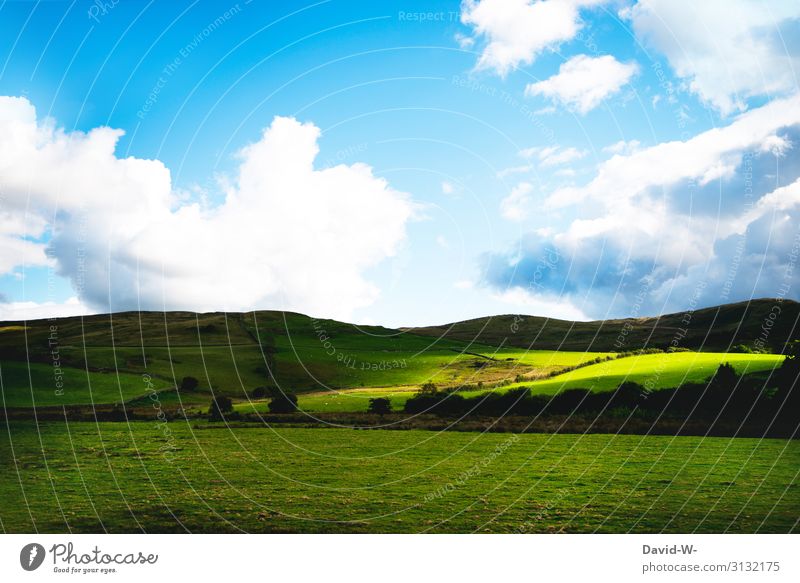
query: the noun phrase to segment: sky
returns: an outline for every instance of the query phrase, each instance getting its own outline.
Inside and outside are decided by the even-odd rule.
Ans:
[[[657,315],[761,297],[800,298],[800,84],[800,3],[795,0],[680,1],[672,0],[480,0],[419,2],[114,0],[0,1],[0,320],[16,320],[128,310],[244,311],[273,308],[366,324],[401,326],[438,324],[494,314],[527,314],[581,320]]]

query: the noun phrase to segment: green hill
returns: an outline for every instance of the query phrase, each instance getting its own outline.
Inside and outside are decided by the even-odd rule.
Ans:
[[[548,393],[559,384],[605,387],[623,377],[652,374],[648,366],[621,372],[617,369],[635,361],[626,360],[579,369],[563,377],[551,377],[564,369],[605,357],[621,348],[614,345],[625,329],[623,350],[666,346],[681,333],[683,347],[719,352],[702,368],[695,357],[666,356],[641,359],[642,365],[665,358],[680,365],[662,378],[697,378],[710,375],[733,343],[754,344],[774,309],[774,301],[761,300],[747,304],[735,304],[693,312],[687,326],[685,313],[661,317],[597,322],[571,322],[528,316],[501,316],[425,328],[393,329],[318,319],[291,312],[263,311],[242,313],[132,312],[68,318],[0,323],[0,377],[6,407],[127,403],[147,405],[148,389],[158,391],[163,402],[207,406],[211,392],[246,399],[259,387],[314,394],[303,400],[327,407],[363,408],[370,397],[388,393],[398,402],[426,382],[476,391],[504,385],[530,385]],[[793,333],[798,315],[798,303],[785,301],[770,329],[767,344],[775,351]],[[172,389],[187,375],[199,379],[198,389],[178,397]],[[762,359],[752,370],[770,369],[780,360]],[[60,373],[64,378],[65,390],[56,392],[55,377]],[[352,400],[341,392],[356,389]]]
[[[530,378],[602,356],[594,353],[559,351],[527,351],[514,348],[503,349],[455,340],[434,338],[375,326],[360,326],[293,313],[263,311],[247,313],[134,312],[0,324],[0,370],[7,407],[38,405],[85,405],[102,402],[117,403],[148,396],[141,375],[148,374],[156,390],[177,386],[185,375],[199,379],[199,389],[181,396],[182,404],[208,403],[211,391],[243,399],[259,387],[277,387],[299,393],[367,387],[417,386],[430,381],[442,386],[488,384]],[[53,368],[61,370],[69,390],[54,394]],[[92,386],[103,389],[92,393]]]
[[[797,337],[800,324],[800,303],[789,300],[760,299],[755,300],[654,317],[578,322],[523,315],[507,315],[478,318],[450,324],[405,329],[416,334],[500,346],[556,350],[623,351],[648,347],[665,349],[673,345],[695,350],[726,352],[737,344],[755,345],[760,342],[771,351],[780,352],[788,339]]]

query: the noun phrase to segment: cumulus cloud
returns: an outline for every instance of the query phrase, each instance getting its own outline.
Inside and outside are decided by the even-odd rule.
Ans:
[[[533,186],[530,183],[524,182],[515,186],[507,196],[500,202],[500,211],[502,216],[507,219],[513,221],[521,221],[527,218],[531,201],[530,195],[533,190]]]
[[[779,0],[767,2],[760,0],[745,0],[734,2],[723,0],[706,0],[702,2],[677,2],[673,0],[641,0],[626,12],[637,38],[665,55],[674,72],[687,82],[690,89],[724,114],[746,109],[748,98],[756,96],[774,96],[798,90],[796,72],[800,65],[800,56],[795,41],[800,35],[800,4],[794,0]]]
[[[499,179],[504,179],[512,175],[517,174],[523,174],[529,172],[533,169],[533,166],[527,164],[521,165],[509,167],[503,169],[496,173]]]
[[[562,43],[573,39],[582,27],[580,9],[601,4],[603,0],[465,0],[462,3],[461,22],[473,28],[474,36],[483,38],[487,41],[476,66],[479,69],[492,69],[503,77],[512,69],[521,64],[531,64],[542,51],[555,48]]]
[[[727,126],[706,131],[688,140],[667,142],[643,149],[626,156],[618,155],[601,164],[594,179],[587,185],[560,189],[551,194],[545,202],[554,207],[563,206],[589,199],[596,199],[611,205],[625,202],[653,188],[676,185],[691,179],[702,185],[717,179],[729,177],[740,163],[744,152],[753,149],[764,151],[765,146],[785,142],[781,137],[785,129],[800,123],[800,94],[787,98],[775,100],[761,107],[742,114]]]
[[[97,312],[83,303],[76,297],[72,297],[63,302],[55,302],[51,301],[43,302],[24,301],[20,302],[6,302],[0,301],[0,321],[16,321],[60,317],[67,317],[93,314]]]
[[[603,152],[613,154],[630,154],[636,151],[640,148],[641,144],[638,140],[628,140],[630,141],[621,140],[602,149]]]
[[[800,281],[800,270],[789,269],[797,255],[800,218],[800,164],[792,148],[800,131],[800,95],[773,102],[740,115],[726,127],[712,129],[686,141],[661,144],[626,154],[618,154],[599,164],[593,179],[584,185],[560,188],[547,195],[547,206],[573,208],[575,218],[562,228],[543,231],[534,227],[511,250],[486,256],[485,283],[499,290],[517,290],[534,298],[558,296],[595,318],[684,310],[689,297],[705,305],[780,294],[780,285],[789,284],[795,298]]]
[[[404,240],[406,224],[416,209],[407,195],[394,190],[365,164],[339,165],[319,170],[314,167],[320,131],[315,125],[277,116],[258,141],[239,151],[239,167],[229,181],[222,204],[212,208],[179,196],[171,182],[169,170],[159,161],[117,157],[114,150],[122,131],[103,127],[86,133],[61,131],[51,120],[37,120],[34,107],[24,98],[0,98],[0,180],[6,190],[8,212],[17,217],[33,216],[48,225],[47,257],[61,274],[70,278],[82,301],[97,309],[147,309],[242,310],[257,308],[291,309],[342,318],[377,299],[378,289],[364,277],[364,271],[396,253]],[[6,270],[19,261],[5,259]],[[9,236],[28,242],[17,232]]]
[[[536,159],[541,167],[550,167],[564,164],[581,159],[588,153],[586,150],[580,150],[574,147],[563,147],[555,145],[554,146],[538,147],[533,147],[524,149],[519,152],[520,156],[527,159]]]
[[[575,321],[587,321],[591,319],[581,310],[562,298],[552,294],[544,296],[534,295],[521,288],[511,288],[491,295],[496,300],[514,307],[525,313],[538,315],[542,314],[552,318]]]
[[[545,80],[527,85],[524,93],[528,96],[541,95],[582,114],[586,114],[599,105],[609,96],[617,93],[638,71],[638,65],[634,63],[621,63],[611,56],[590,57],[586,55],[578,55],[571,58],[560,66],[559,73]]]

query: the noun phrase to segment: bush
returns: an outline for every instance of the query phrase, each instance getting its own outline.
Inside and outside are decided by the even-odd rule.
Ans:
[[[295,394],[276,388],[270,391],[271,395],[271,399],[268,408],[271,413],[292,413],[298,410],[297,404],[298,400]]]
[[[391,402],[389,398],[371,398],[369,401],[368,412],[380,415],[382,415],[392,412]]]
[[[180,392],[190,392],[196,390],[199,385],[199,381],[195,377],[187,376],[182,379],[179,389]]]
[[[551,398],[547,409],[547,413],[568,414],[577,413],[584,401],[591,395],[591,391],[587,389],[576,388],[563,391]]]
[[[611,402],[613,407],[623,407],[632,408],[640,405],[645,398],[647,392],[644,387],[637,383],[630,381],[626,381],[619,385],[613,394]]]
[[[251,391],[251,397],[255,399],[262,399],[266,397],[269,393],[266,387],[260,386],[262,387],[257,387]]]
[[[219,421],[224,419],[224,414],[229,413],[233,411],[233,405],[231,400],[229,397],[218,395],[213,398],[208,412],[210,420],[215,421]]]
[[[739,379],[738,375],[732,365],[728,363],[724,363],[718,367],[718,368],[711,380],[710,384],[712,388],[729,391],[735,388]]]
[[[752,348],[745,344],[739,344],[730,348],[729,352],[734,353],[742,353],[751,354],[754,352]]]
[[[418,393],[420,395],[432,395],[436,394],[438,390],[436,386],[433,382],[427,382],[420,386]]]

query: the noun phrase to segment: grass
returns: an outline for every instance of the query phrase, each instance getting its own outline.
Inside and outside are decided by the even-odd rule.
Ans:
[[[580,368],[552,378],[528,383],[515,383],[499,389],[506,390],[519,386],[529,386],[534,394],[554,394],[562,390],[574,388],[584,388],[596,391],[613,390],[623,382],[632,381],[652,389],[675,387],[683,383],[704,381],[713,375],[721,364],[730,363],[739,374],[768,371],[780,366],[783,359],[783,355],[722,353],[677,352],[668,353],[640,355],[616,359]]]
[[[507,350],[427,337],[376,327],[362,327],[289,313],[263,312],[244,314],[179,314],[133,313],[49,321],[34,321],[25,326],[7,325],[0,337],[0,354],[9,371],[3,380],[10,406],[30,406],[34,398],[38,405],[110,403],[145,395],[141,374],[150,374],[159,388],[178,385],[184,376],[195,376],[200,382],[199,392],[186,398],[209,401],[211,391],[244,400],[256,387],[276,385],[287,391],[302,393],[369,387],[419,386],[429,380],[442,386],[500,382],[535,375],[595,358],[600,353]],[[69,388],[67,398],[55,398],[49,371],[52,347],[56,345]],[[310,406],[334,407],[346,402],[345,411],[366,408],[364,399],[320,399],[317,395],[309,397]],[[19,370],[32,360],[32,382]],[[89,379],[98,389],[89,397],[85,369],[90,369]],[[119,371],[120,387],[107,386]]]
[[[520,387],[529,387],[533,394],[551,395],[572,388],[584,388],[596,391],[613,390],[624,381],[635,381],[653,390],[674,387],[686,382],[701,382],[711,377],[721,363],[731,363],[739,374],[769,371],[780,365],[784,358],[780,355],[679,352],[631,356],[590,365],[544,380],[533,380],[513,383],[489,390],[500,392]],[[302,410],[312,412],[366,412],[370,398],[385,397],[390,398],[394,410],[402,410],[406,400],[416,392],[417,386],[401,386],[392,388],[373,387],[364,389],[320,392],[299,396],[298,405]],[[557,360],[563,367],[575,353],[564,353],[570,356],[562,360],[557,352],[536,351],[531,353],[530,361],[542,366]],[[240,412],[267,411],[268,400],[238,403],[235,408]],[[487,390],[463,390],[458,393],[465,397],[473,397],[485,394]],[[520,360],[526,355],[517,355]],[[582,361],[576,358],[573,363]]]
[[[776,440],[597,435],[527,435],[401,431],[358,431],[343,429],[203,428],[172,420],[167,427],[152,422],[120,423],[18,423],[0,430],[0,523],[5,532],[557,532],[797,532],[800,512],[800,442]]]
[[[23,407],[63,405],[82,405],[120,403],[148,392],[148,387],[141,375],[91,372],[61,366],[61,379],[52,365],[34,363],[4,362],[0,368],[0,378],[2,382],[2,399],[6,407]],[[153,378],[153,388],[157,390],[165,387],[166,383]],[[63,388],[57,386],[57,382],[63,383]],[[58,389],[64,391],[60,395]]]

